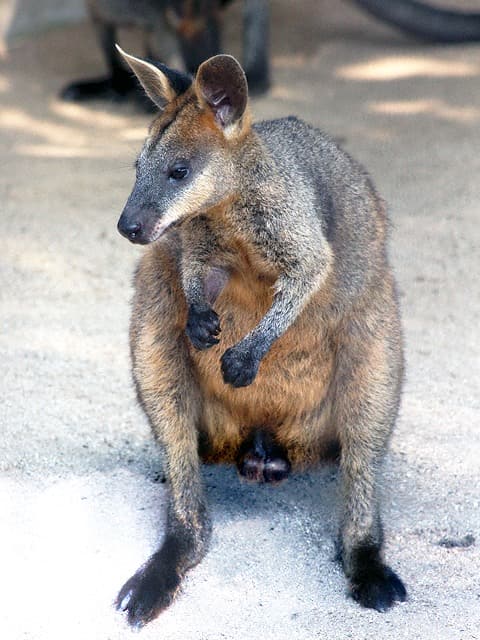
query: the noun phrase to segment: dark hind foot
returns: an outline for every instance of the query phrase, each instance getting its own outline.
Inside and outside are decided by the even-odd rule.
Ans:
[[[139,629],[156,617],[172,603],[180,586],[181,578],[175,566],[156,554],[128,580],[119,592],[115,603],[117,610],[125,612],[129,624],[134,628]]]
[[[126,72],[124,73],[97,79],[75,82],[68,85],[62,90],[60,94],[61,98],[67,101],[80,102],[92,100],[105,100],[111,102],[123,102],[129,100],[133,101],[143,110],[147,112],[153,112],[152,103],[144,94],[134,76]]]
[[[167,534],[160,549],[127,581],[121,589],[115,602],[116,608],[125,613],[128,622],[134,629],[139,629],[156,617],[172,603],[180,590],[182,580],[187,570],[197,564],[202,558],[206,550],[210,533],[210,527],[206,514],[193,514],[199,519],[194,519],[195,525],[190,531],[188,527],[183,528],[179,525],[170,523],[171,532]],[[199,525],[203,517],[203,523]]]
[[[264,483],[279,483],[286,479],[290,473],[291,467],[286,451],[274,442],[270,435],[258,430],[252,439],[246,442],[237,460],[237,465],[240,476],[249,482]]]
[[[396,602],[404,602],[407,598],[407,593],[403,582],[391,568],[383,563],[379,555],[379,548],[375,545],[365,545],[354,550],[351,559],[352,572],[350,578],[350,595],[365,608],[371,608],[383,613],[391,608]]]
[[[82,101],[95,99],[124,100],[134,91],[138,89],[138,84],[131,75],[126,72],[112,76],[108,76],[100,78],[75,82],[68,85],[61,91],[61,97],[66,100],[73,101]]]

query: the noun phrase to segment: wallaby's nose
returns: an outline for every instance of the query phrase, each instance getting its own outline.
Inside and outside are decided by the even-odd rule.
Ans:
[[[126,222],[120,218],[117,227],[119,232],[128,239],[133,242],[138,239],[141,233],[141,224],[138,222]]]

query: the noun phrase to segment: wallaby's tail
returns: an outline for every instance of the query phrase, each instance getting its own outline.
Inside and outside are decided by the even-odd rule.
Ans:
[[[480,12],[466,12],[443,9],[432,5],[414,0],[352,0],[358,5],[377,18],[402,30],[407,33],[419,38],[433,42],[445,43],[480,42]]]

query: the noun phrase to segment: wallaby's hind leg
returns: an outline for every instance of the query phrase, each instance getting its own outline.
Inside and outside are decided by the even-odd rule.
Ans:
[[[126,612],[130,625],[140,627],[155,617],[173,601],[185,572],[200,561],[206,553],[211,529],[206,507],[200,475],[197,427],[200,404],[197,386],[194,378],[182,326],[175,322],[179,312],[172,314],[172,309],[178,309],[179,303],[170,285],[161,277],[162,271],[158,268],[154,280],[145,286],[140,272],[137,282],[137,299],[135,300],[131,333],[133,369],[139,396],[161,447],[170,495],[165,536],[159,548],[143,566],[130,578],[119,592],[116,603],[118,608]],[[172,273],[164,276],[173,281]]]
[[[406,591],[401,579],[384,563],[382,550],[383,546],[383,535],[377,491],[379,469],[397,413],[400,389],[402,362],[399,349],[400,339],[388,344],[388,337],[376,338],[357,335],[358,343],[338,355],[337,396],[334,403],[335,419],[338,426],[341,444],[341,466],[343,489],[343,512],[340,541],[340,556],[349,584],[352,597],[365,607],[385,611],[397,601],[405,601]],[[355,336],[353,329],[347,333],[351,336]]]
[[[259,430],[254,432],[253,438],[246,441],[241,450],[237,463],[239,474],[249,482],[265,483],[278,483],[286,479],[290,473],[291,467],[286,451],[274,442],[273,438],[266,432]]]
[[[243,29],[243,64],[248,81],[249,87],[250,94],[261,94],[268,90],[270,84],[269,61],[269,5],[268,0],[244,0],[243,19],[244,24]]]

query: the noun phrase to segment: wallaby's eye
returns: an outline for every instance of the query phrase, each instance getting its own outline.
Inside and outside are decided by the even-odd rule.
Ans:
[[[169,171],[168,176],[169,180],[174,181],[179,181],[184,179],[188,176],[189,172],[189,167],[185,164],[177,164],[172,167]]]

